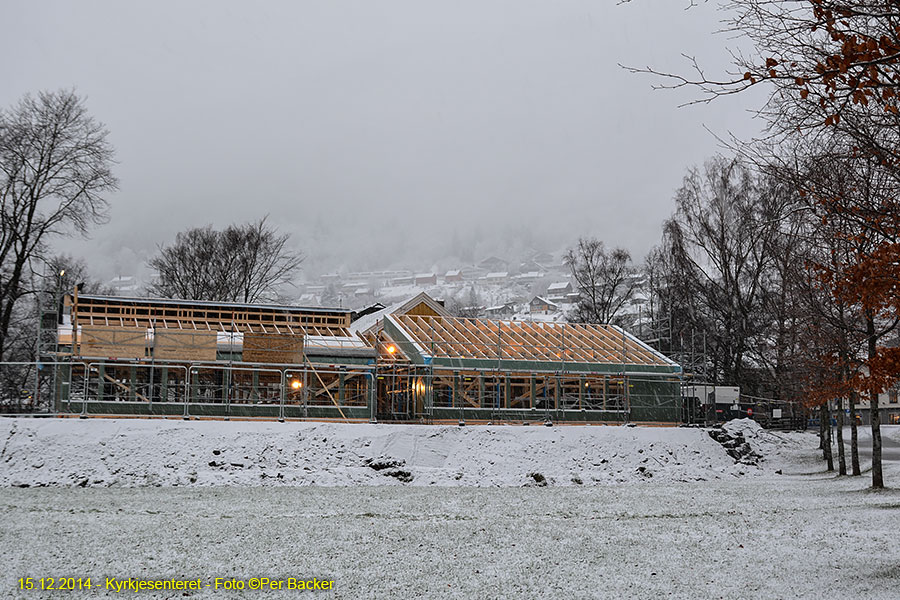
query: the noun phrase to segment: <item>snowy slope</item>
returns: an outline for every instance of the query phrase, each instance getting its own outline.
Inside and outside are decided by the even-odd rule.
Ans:
[[[780,448],[814,444],[811,434],[796,434],[789,440],[753,430],[746,438],[757,452],[771,458],[757,466],[738,464],[703,429],[584,426],[531,427],[519,426],[461,427],[447,426],[198,421],[119,419],[4,419],[0,419],[0,486],[68,486],[293,485],[341,486],[356,485],[470,486],[595,485],[642,482],[698,481],[775,471]]]

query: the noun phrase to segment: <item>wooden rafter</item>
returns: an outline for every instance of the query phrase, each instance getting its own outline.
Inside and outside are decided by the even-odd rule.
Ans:
[[[396,319],[412,340],[435,357],[489,360],[518,360],[563,363],[669,365],[666,361],[614,328],[600,325],[544,323],[523,321],[500,321],[415,315],[397,315]]]

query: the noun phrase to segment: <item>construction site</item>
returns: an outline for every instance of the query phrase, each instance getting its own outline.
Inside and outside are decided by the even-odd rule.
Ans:
[[[51,404],[59,414],[237,418],[312,419],[376,422],[520,422],[673,423],[682,421],[681,367],[619,327],[603,325],[453,318],[440,303],[422,292],[405,303],[357,312],[343,309],[83,295],[76,292],[63,296],[51,347],[43,348],[40,391],[52,395]]]

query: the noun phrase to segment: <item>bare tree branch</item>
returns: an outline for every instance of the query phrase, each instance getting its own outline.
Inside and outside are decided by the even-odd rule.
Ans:
[[[279,287],[291,283],[295,272],[303,260],[302,255],[288,249],[289,234],[277,234],[264,217],[259,222],[230,226],[222,231],[213,230],[211,226],[190,229],[177,234],[174,244],[160,248],[158,255],[150,260],[149,265],[158,273],[158,281],[150,287],[150,291],[161,296],[186,299],[228,301],[249,303],[275,299]]]

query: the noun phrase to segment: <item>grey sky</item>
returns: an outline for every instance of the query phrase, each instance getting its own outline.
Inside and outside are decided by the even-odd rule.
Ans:
[[[746,111],[754,98],[729,99],[710,105],[678,109],[687,93],[651,91],[651,79],[624,72],[617,62],[683,71],[688,66],[679,53],[694,54],[712,71],[726,67],[728,38],[713,34],[721,15],[709,4],[686,11],[679,0],[643,0],[620,6],[615,0],[470,2],[377,1],[329,2],[82,2],[4,2],[4,33],[0,38],[0,104],[8,106],[24,93],[73,86],[86,97],[92,114],[107,125],[117,152],[121,190],[112,197],[111,223],[95,231],[90,242],[64,243],[63,248],[91,259],[99,275],[133,272],[163,242],[185,227],[254,219],[266,214],[282,229],[294,232],[296,245],[308,254],[307,267],[323,264],[361,268],[402,263],[425,267],[477,233],[486,241],[516,239],[548,249],[561,248],[586,234],[629,248],[638,259],[658,240],[660,223],[672,212],[672,195],[688,166],[700,163],[718,148],[706,129],[748,137],[759,128]]]

